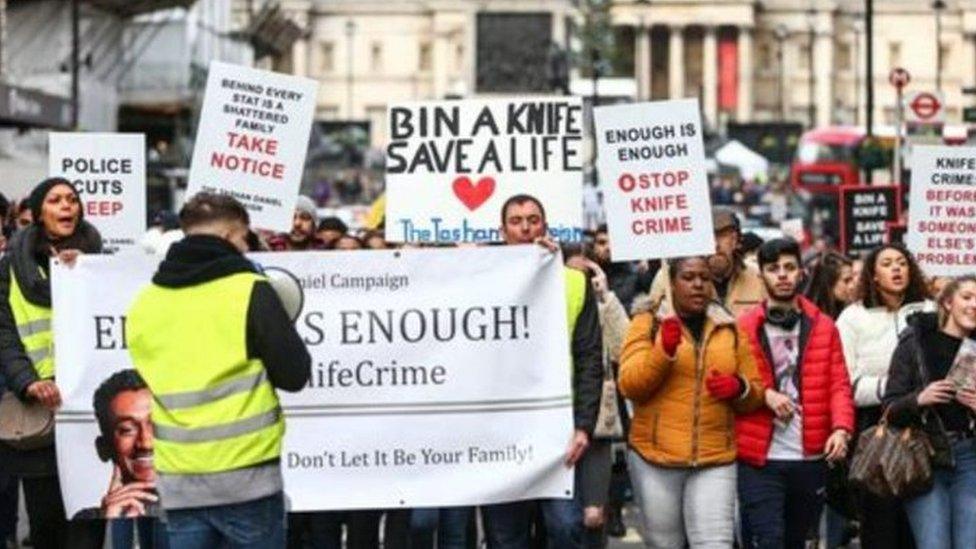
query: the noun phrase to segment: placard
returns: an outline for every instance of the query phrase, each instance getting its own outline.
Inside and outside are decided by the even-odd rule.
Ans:
[[[383,251],[266,253],[249,256],[270,276],[296,281],[304,297],[296,325],[313,359],[310,385],[298,393],[278,392],[286,417],[286,435],[281,460],[291,510],[370,509],[476,505],[524,499],[572,497],[573,473],[562,464],[573,431],[568,332],[565,320],[564,274],[560,256],[543,252],[536,245],[485,248]],[[125,348],[125,316],[133,297],[149,280],[158,259],[83,255],[72,270],[56,264],[52,280],[58,380],[64,402],[55,419],[59,470],[68,515],[99,516],[104,513],[103,496],[117,494],[135,474],[115,474],[131,465],[110,443],[111,433],[101,433],[92,396],[115,373],[132,367]]]
[[[884,244],[888,235],[888,224],[898,222],[901,212],[901,197],[900,188],[894,185],[882,186],[853,185],[839,187],[841,227],[841,252],[858,254],[866,252]]]
[[[976,273],[976,147],[915,146],[913,151],[909,219],[906,240],[908,248],[912,251],[927,276],[956,276]]]
[[[145,157],[145,134],[107,133],[63,133],[51,132],[49,136],[49,177],[62,177],[71,181],[80,196],[84,218],[95,226],[101,234],[105,251],[112,252],[129,249],[137,249],[140,241],[147,228],[146,172]]]
[[[507,199],[518,194],[530,194],[543,204],[551,236],[562,241],[580,241],[582,237],[582,151],[583,119],[581,99],[575,97],[525,98],[404,103],[391,105],[388,112],[390,142],[386,154],[386,239],[393,242],[500,242],[501,208]]]
[[[594,111],[595,132],[598,146],[598,170],[607,216],[608,231],[614,262],[711,254],[715,249],[710,200],[701,125],[701,116],[697,99],[682,100],[597,107]]]
[[[188,198],[201,191],[233,195],[249,210],[252,227],[276,231],[286,231],[290,229],[303,174],[318,86],[315,80],[213,61],[210,67],[189,176],[187,194]]]

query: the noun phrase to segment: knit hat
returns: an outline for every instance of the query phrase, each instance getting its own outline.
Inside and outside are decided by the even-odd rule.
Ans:
[[[299,212],[307,213],[316,225],[318,222],[318,213],[314,202],[308,197],[303,195],[299,195],[296,203],[295,210]]]
[[[42,207],[46,196],[54,186],[65,185],[69,187],[79,201],[81,200],[79,194],[69,180],[59,177],[53,177],[44,180],[37,185],[31,192],[28,199],[33,219],[33,223],[39,225],[42,223],[41,216]],[[83,208],[79,208],[79,220],[84,218]]]
[[[323,219],[319,224],[317,230],[320,231],[333,230],[345,234],[348,232],[348,226],[338,217],[331,216]]]

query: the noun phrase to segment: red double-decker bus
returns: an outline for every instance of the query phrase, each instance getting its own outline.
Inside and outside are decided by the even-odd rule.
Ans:
[[[861,177],[857,159],[859,149],[865,139],[864,131],[855,127],[836,126],[810,130],[802,135],[791,167],[790,178],[793,188],[797,190],[805,190],[815,194],[836,194],[841,186],[861,183]]]

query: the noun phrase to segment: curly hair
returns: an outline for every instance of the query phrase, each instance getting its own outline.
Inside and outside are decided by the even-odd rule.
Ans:
[[[911,252],[900,243],[889,243],[872,250],[865,259],[860,281],[861,299],[865,308],[879,307],[884,305],[874,278],[878,259],[881,253],[890,249],[899,253],[905,258],[908,265],[909,280],[902,303],[906,304],[925,301],[928,297],[925,276]]]

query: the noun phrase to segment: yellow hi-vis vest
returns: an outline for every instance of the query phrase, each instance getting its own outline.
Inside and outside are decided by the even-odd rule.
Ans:
[[[53,351],[52,309],[34,304],[27,300],[22,291],[13,268],[10,269],[10,287],[8,300],[20,338],[38,376],[42,379],[49,379],[54,377],[55,371]]]
[[[127,338],[130,354],[136,369],[146,382],[153,395],[151,414],[154,428],[154,467],[161,476],[212,474],[237,470],[279,458],[285,426],[277,395],[269,381],[262,360],[248,359],[246,337],[247,313],[253,286],[261,277],[252,273],[239,273],[191,287],[172,288],[150,285],[139,294],[127,316]]]
[[[587,280],[585,275],[576,269],[564,268],[565,288],[569,339],[571,345],[576,324],[584,306]]]

